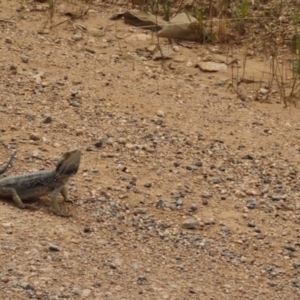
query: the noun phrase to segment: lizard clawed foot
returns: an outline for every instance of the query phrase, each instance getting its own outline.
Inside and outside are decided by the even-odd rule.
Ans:
[[[74,203],[74,201],[73,197],[69,197],[64,200],[66,203]]]
[[[58,207],[52,207],[51,210],[55,215],[63,217],[70,217],[73,216],[69,213],[63,210]]]

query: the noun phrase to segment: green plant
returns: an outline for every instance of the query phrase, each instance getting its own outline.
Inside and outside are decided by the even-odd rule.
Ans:
[[[193,6],[192,9],[192,14],[196,21],[193,26],[197,36],[198,36],[198,40],[199,42],[203,43],[205,39],[205,29],[203,19],[203,14],[202,10],[195,6]],[[186,14],[190,22],[192,21],[189,14],[186,11]]]
[[[246,31],[245,28],[245,18],[247,13],[248,7],[248,1],[246,0],[242,0],[241,4],[240,5],[236,4],[233,5],[233,14],[235,21],[235,26],[237,30],[240,35],[244,35]]]
[[[162,11],[163,15],[165,20],[168,21],[170,20],[171,12],[171,0],[149,0],[145,2],[147,3],[141,5],[140,9],[144,11],[150,12],[150,13],[155,15]]]
[[[217,33],[213,31],[213,21],[210,22],[211,26],[206,26],[205,20],[203,14],[203,9],[202,9],[197,6],[193,6],[191,12],[192,16],[197,20],[193,23],[193,27],[195,32],[198,37],[198,42],[202,43],[215,41],[217,38]],[[187,16],[191,23],[191,21],[192,21],[187,12],[186,11]]]
[[[160,0],[159,3],[163,11],[164,17],[165,20],[168,21],[170,20],[171,8],[171,1],[169,0]]]
[[[50,27],[52,27],[53,20],[55,7],[55,0],[48,0],[49,8],[49,15],[50,23]]]

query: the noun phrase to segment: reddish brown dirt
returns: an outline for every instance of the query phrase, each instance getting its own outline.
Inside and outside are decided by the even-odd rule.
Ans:
[[[0,19],[12,19],[14,23],[0,22],[1,78],[1,162],[6,162],[12,148],[17,149],[17,156],[8,172],[12,174],[53,167],[57,158],[69,148],[78,147],[84,152],[79,173],[71,179],[68,188],[74,203],[65,206],[74,216],[70,218],[63,218],[50,214],[48,197],[34,201],[38,209],[34,211],[17,209],[11,201],[0,200],[0,283],[1,299],[174,299],[298,299],[300,294],[299,225],[299,158],[299,110],[293,107],[285,109],[282,104],[261,104],[248,98],[242,102],[229,84],[232,76],[230,69],[214,73],[205,73],[191,66],[211,54],[212,46],[195,45],[193,49],[181,47],[176,55],[184,62],[169,61],[162,64],[136,56],[136,49],[150,46],[152,37],[148,32],[125,25],[122,20],[110,21],[108,16],[117,9],[96,4],[86,18],[77,22],[89,28],[107,27],[103,37],[94,37],[63,24],[46,34],[37,34],[48,17],[47,12],[25,10],[21,13],[16,12],[20,2],[12,1],[1,6]],[[247,71],[254,78],[269,68],[258,55],[249,59]],[[260,84],[243,87],[247,96],[254,95]],[[188,218],[198,222],[195,229],[184,229],[183,224]],[[58,14],[66,6],[61,6],[56,13],[54,23],[65,19]],[[245,49],[236,49],[234,56],[241,60]],[[45,71],[41,84],[36,83],[35,75]],[[94,144],[102,138],[104,146],[97,148]],[[83,35],[80,41],[73,40],[75,33]],[[226,85],[218,85],[219,80],[227,80]],[[47,116],[51,116],[52,122],[44,123]],[[51,244],[57,245],[58,251],[51,250]],[[27,63],[22,62],[25,54],[29,59]],[[164,208],[157,205],[163,198]],[[74,98],[72,92],[79,92]],[[146,41],[138,40],[147,37]]]

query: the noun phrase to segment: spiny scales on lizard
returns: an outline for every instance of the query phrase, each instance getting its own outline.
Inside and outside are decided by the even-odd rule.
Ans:
[[[0,180],[0,197],[11,198],[16,203],[19,208],[32,208],[32,205],[23,203],[22,200],[33,198],[37,198],[51,193],[51,199],[52,211],[59,216],[70,216],[70,214],[62,210],[59,206],[57,199],[58,194],[61,193],[65,201],[69,201],[65,185],[71,176],[76,174],[79,168],[81,155],[81,151],[78,149],[73,149],[66,152],[58,162],[54,169],[45,170],[22,174],[9,176]],[[10,164],[12,158],[9,161]]]

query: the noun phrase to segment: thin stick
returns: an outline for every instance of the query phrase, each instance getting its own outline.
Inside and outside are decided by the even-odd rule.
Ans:
[[[9,159],[6,164],[1,168],[3,169],[0,169],[0,174],[3,174],[5,171],[6,173],[6,171],[14,158],[16,154],[16,150],[13,150]]]

